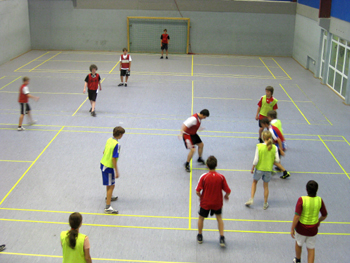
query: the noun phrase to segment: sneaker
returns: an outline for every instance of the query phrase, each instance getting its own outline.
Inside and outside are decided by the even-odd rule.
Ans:
[[[226,247],[225,241],[225,237],[223,236],[220,237],[220,242],[219,242],[221,247]]]
[[[1,244],[3,245],[0,245],[0,252],[6,249],[6,245],[5,244]]]
[[[198,234],[197,237],[197,242],[200,244],[204,243],[203,242],[203,238],[202,234]]]
[[[112,195],[111,201],[117,201],[118,200],[118,196],[114,196],[114,198]],[[107,200],[107,198],[104,199]]]
[[[92,108],[90,108],[89,112],[93,111],[92,110]]]
[[[124,84],[125,83],[122,83],[118,84],[118,86],[123,86]]]
[[[245,204],[245,206],[250,207],[248,206],[253,205],[253,200],[251,197]]]
[[[96,115],[95,111],[92,111],[91,114],[91,116],[96,117]]]
[[[127,87],[127,83],[126,82],[124,86]]]
[[[166,55],[166,59],[168,59],[168,57]]]
[[[190,165],[185,163],[184,166],[185,166],[185,170],[188,172],[190,172],[191,171],[189,166]]]
[[[302,260],[298,259],[296,257],[293,259],[293,263],[300,263],[301,261]]]
[[[160,59],[163,59],[163,56],[161,56]]]
[[[258,138],[259,142],[259,143],[263,143],[264,141],[260,138]]]
[[[198,162],[204,165],[206,164],[204,160],[200,157],[199,157],[197,161]]]
[[[285,179],[289,177],[290,177],[290,173],[288,171],[284,171],[282,176],[280,176],[281,179]]]
[[[111,205],[108,209],[105,209],[105,213],[108,214],[118,214],[119,212],[118,211],[113,209]]]
[[[26,129],[22,127],[18,127],[17,130],[20,131],[24,131]]]
[[[269,206],[268,202],[267,201],[265,204],[264,202],[263,209],[266,210]]]
[[[37,120],[34,120],[28,123],[29,125],[33,125],[37,123]]]

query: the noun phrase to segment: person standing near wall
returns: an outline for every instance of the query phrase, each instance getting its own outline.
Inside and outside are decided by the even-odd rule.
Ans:
[[[128,54],[128,52],[127,48],[123,48],[123,53],[120,57],[120,69],[119,67],[120,72],[120,76],[121,82],[118,86],[123,86],[127,87],[127,85],[128,77],[130,76],[131,62],[132,60],[130,54]],[[125,75],[125,85],[123,78]]]
[[[166,59],[168,59],[168,48],[170,37],[167,33],[167,29],[164,29],[164,33],[162,34],[160,38],[161,40],[161,55],[160,59],[163,59],[163,52],[165,48],[166,51]]]

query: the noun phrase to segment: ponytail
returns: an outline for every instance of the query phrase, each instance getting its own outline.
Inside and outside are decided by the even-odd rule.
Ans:
[[[69,246],[73,249],[75,248],[76,244],[76,240],[78,236],[79,233],[78,230],[81,225],[82,221],[82,217],[80,213],[76,212],[74,213],[72,213],[69,218],[69,223],[71,227],[71,229],[72,230],[68,231],[67,236],[69,240]]]
[[[269,131],[264,131],[262,134],[263,139],[266,143],[268,151],[270,151],[272,148],[273,143],[272,136],[271,132]]]
[[[268,138],[267,144],[267,148],[269,152],[272,148],[273,142],[271,138],[269,140]]]

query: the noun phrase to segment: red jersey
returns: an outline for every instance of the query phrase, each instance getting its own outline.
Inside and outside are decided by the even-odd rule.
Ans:
[[[266,101],[269,105],[274,99],[273,97],[269,98],[266,97]],[[263,98],[262,96],[257,105],[261,108],[262,104],[262,98]],[[278,108],[277,103],[273,106],[273,110],[277,110]],[[264,117],[268,117],[260,114],[259,115],[259,120],[263,119]]]
[[[100,77],[98,73],[97,72],[94,78],[90,72],[85,80],[88,84],[88,89],[91,90],[97,90],[98,88],[99,83],[100,79]]]
[[[202,191],[200,205],[203,209],[208,210],[219,210],[223,205],[223,195],[222,190],[226,192],[227,194],[232,193],[228,185],[224,176],[220,174],[215,171],[209,171],[208,173],[201,175],[196,190],[198,192]]]
[[[29,89],[28,91],[27,85],[23,84],[23,86],[22,84],[19,90],[19,95],[18,102],[21,103],[28,103],[28,98],[27,94],[29,94]]]
[[[162,34],[162,43],[167,44],[168,44],[169,35],[167,34]]]
[[[129,69],[130,61],[130,56],[131,55],[127,54],[125,59],[123,56],[124,56],[122,53],[121,57],[120,62],[121,60],[121,68],[124,69]]]
[[[199,118],[197,113],[193,115],[184,122],[185,127],[184,132],[187,134],[191,135],[195,135],[200,127],[201,121]]]

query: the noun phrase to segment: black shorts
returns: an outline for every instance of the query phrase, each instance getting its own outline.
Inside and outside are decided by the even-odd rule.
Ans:
[[[162,43],[161,50],[165,50],[163,49],[168,50],[168,44],[166,43]]]
[[[96,101],[97,95],[97,90],[90,90],[89,88],[88,93],[88,97],[90,101]]]
[[[203,209],[201,206],[200,209],[198,212],[199,215],[205,218],[209,217],[208,216],[210,211],[210,216],[213,216],[214,214],[217,215],[221,215],[222,213],[222,208],[221,208],[218,210],[209,210]]]
[[[28,103],[20,103],[20,113],[23,114],[27,114],[31,109]]]
[[[120,76],[130,76],[130,70],[125,70],[121,69],[120,72]]]
[[[201,143],[202,143],[202,142],[199,136],[197,135],[199,134],[191,135],[187,134],[183,134],[183,139],[186,149],[194,148],[194,145]]]

